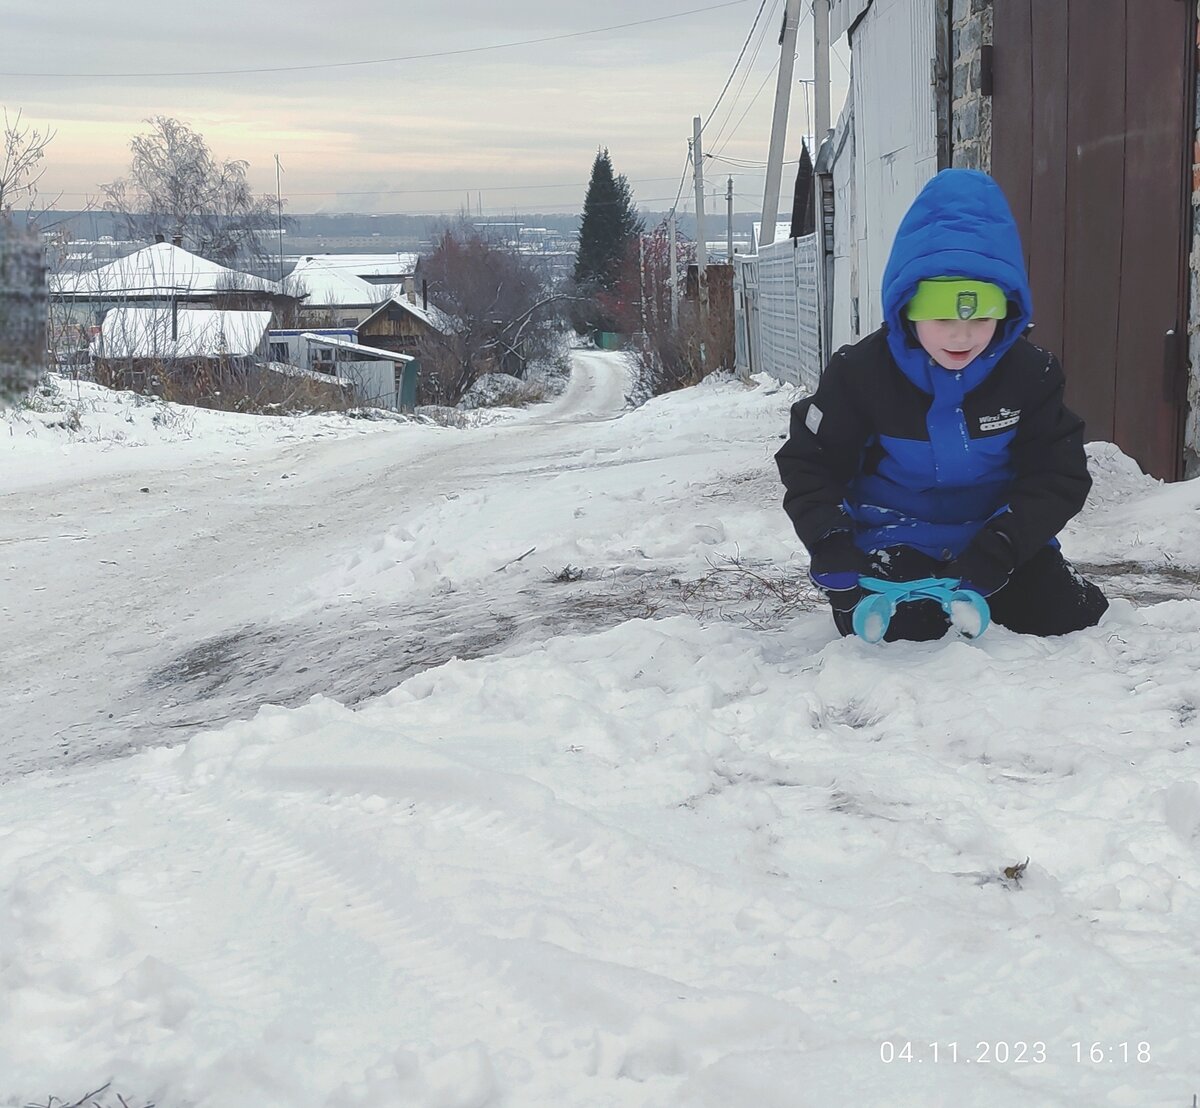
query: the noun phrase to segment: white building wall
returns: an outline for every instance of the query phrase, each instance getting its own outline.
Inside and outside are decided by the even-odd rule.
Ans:
[[[937,173],[937,118],[934,79],[934,59],[936,55],[936,0],[874,0],[851,35],[854,154],[855,221],[852,230],[857,255],[858,329],[851,341],[870,333],[882,323],[881,290],[883,273],[898,224],[922,185]],[[835,308],[834,327],[843,310]]]
[[[337,362],[336,367],[336,376],[353,384],[357,401],[364,406],[395,410],[399,409],[400,394],[395,363],[388,361],[367,361]]]
[[[833,277],[829,310],[831,337],[831,353],[859,338],[859,308],[858,241],[856,231],[858,221],[855,167],[854,106],[852,90],[844,106],[832,139],[833,156],[832,175],[834,196]]]

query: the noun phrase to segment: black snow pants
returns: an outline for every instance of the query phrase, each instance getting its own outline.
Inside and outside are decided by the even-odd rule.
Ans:
[[[1061,635],[1096,625],[1109,605],[1100,588],[1077,573],[1056,547],[1046,546],[1014,571],[1005,587],[987,598],[993,622],[1016,632],[1044,637]],[[950,621],[936,601],[916,601],[899,605],[886,633],[885,641],[928,641],[942,638],[950,628]],[[886,571],[880,566],[878,576],[898,581],[941,576],[942,564],[911,547],[889,548]],[[852,611],[833,609],[835,626],[843,636],[853,635]]]

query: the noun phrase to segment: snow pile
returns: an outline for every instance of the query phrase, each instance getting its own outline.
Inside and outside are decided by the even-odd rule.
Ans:
[[[585,435],[547,451],[538,444],[560,431],[554,424],[521,424],[515,446],[537,463],[526,472],[504,472],[500,494],[494,481],[480,480],[478,470],[452,492],[406,514],[402,521],[363,542],[342,563],[325,566],[304,592],[312,603],[323,605],[342,599],[384,595],[395,600],[416,592],[449,591],[481,581],[506,567],[506,582],[525,583],[571,564],[598,573],[625,575],[665,571],[698,577],[716,559],[742,558],[783,563],[797,557],[797,544],[774,515],[780,496],[771,460],[791,392],[763,378],[755,388],[727,379],[712,379],[686,396],[662,396],[616,420],[586,426]]]
[[[812,614],[774,638],[690,620],[633,621],[597,636],[561,638],[534,650],[431,670],[357,713],[327,700],[296,711],[265,708],[256,719],[90,771],[10,783],[0,850],[2,939],[0,1073],[14,1098],[114,1075],[127,1094],[186,1104],[479,1106],[508,1104],[769,1105],[861,1103],[1166,1104],[1195,1077],[1194,989],[1186,966],[1200,915],[1199,603],[1188,600],[1137,611],[1122,602],[1102,627],[1050,644],[994,628],[984,640],[883,649],[830,638],[826,619]],[[1074,1043],[1149,1043],[1150,1061],[1101,1066],[1076,1061]],[[943,1044],[940,1067],[882,1063],[881,1043]],[[1045,1056],[1044,1063],[976,1065],[982,1042]]]
[[[1187,1104],[1196,1087],[1194,940],[1200,921],[1200,598],[1137,605],[1118,599],[1099,627],[1050,641],[992,626],[980,640],[876,646],[837,637],[826,611],[795,614],[762,631],[682,615],[524,641],[479,659],[432,665],[355,709],[320,696],[295,710],[277,707],[117,761],[12,777],[0,792],[0,1106],[111,1085],[129,1101],[192,1108],[391,1108],[728,1108],[733,1105],[1045,1106]],[[200,505],[243,563],[260,514],[282,539],[258,577],[218,576],[220,545],[178,610],[227,631],[262,608],[284,620],[290,603],[353,635],[368,632],[363,613],[404,626],[418,652],[428,626],[402,623],[407,608],[474,589],[483,603],[534,592],[549,567],[634,576],[697,575],[718,556],[804,571],[781,509],[771,457],[786,426],[788,390],[716,380],[612,419],[620,388],[593,411],[579,398],[545,415],[462,434],[415,426],[410,435],[311,445],[284,482],[272,468],[245,517],[206,484],[173,486],[183,508]],[[1195,566],[1200,543],[1199,482],[1159,486],[1110,448],[1092,447],[1096,494],[1063,542],[1068,555],[1100,565]],[[72,607],[87,621],[86,596],[113,624],[103,640],[128,669],[177,625],[155,599],[156,630],[121,630],[122,594],[90,583]],[[5,612],[32,641],[52,599]],[[61,639],[55,649],[86,688],[105,683]],[[172,528],[165,497],[136,499],[163,535]],[[221,666],[216,649],[187,656],[194,668]],[[319,670],[337,663],[315,652],[303,663]],[[57,489],[46,509],[76,503]],[[145,593],[157,577],[131,573]]]
[[[336,413],[299,416],[267,416],[219,411],[167,402],[155,396],[116,390],[50,373],[19,405],[0,411],[0,466],[10,478],[20,467],[29,477],[58,477],[92,468],[98,455],[120,448],[191,444],[192,451],[173,450],[159,455],[162,461],[210,456],[277,443],[364,434],[386,426]]]
[[[460,402],[459,407],[466,410],[484,407],[522,407],[542,398],[543,391],[540,386],[505,373],[491,373],[483,375],[476,380]]]
[[[1101,564],[1128,563],[1151,566],[1200,567],[1200,544],[1181,540],[1200,534],[1200,480],[1168,484],[1144,475],[1135,462],[1110,443],[1093,443],[1088,446],[1089,468],[1095,482],[1085,510],[1065,529],[1062,542],[1076,561]]]

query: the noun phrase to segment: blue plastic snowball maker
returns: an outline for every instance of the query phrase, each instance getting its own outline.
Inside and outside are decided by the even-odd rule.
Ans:
[[[882,641],[899,604],[920,600],[933,600],[940,604],[959,633],[969,638],[979,638],[990,624],[990,609],[984,597],[975,591],[961,588],[961,580],[953,578],[930,578],[898,582],[860,576],[859,585],[869,593],[855,607],[852,620],[853,630],[858,637],[871,644]],[[955,605],[966,605],[965,611]]]

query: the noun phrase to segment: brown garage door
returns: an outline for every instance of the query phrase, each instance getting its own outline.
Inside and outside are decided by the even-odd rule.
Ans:
[[[1061,354],[1067,374],[1069,403],[1087,419],[1089,439],[1111,439],[1152,474],[1172,480],[1181,477],[1186,315],[1196,10],[1194,0],[994,0],[993,174],[1005,190],[1021,228],[1034,295],[1034,341]]]

